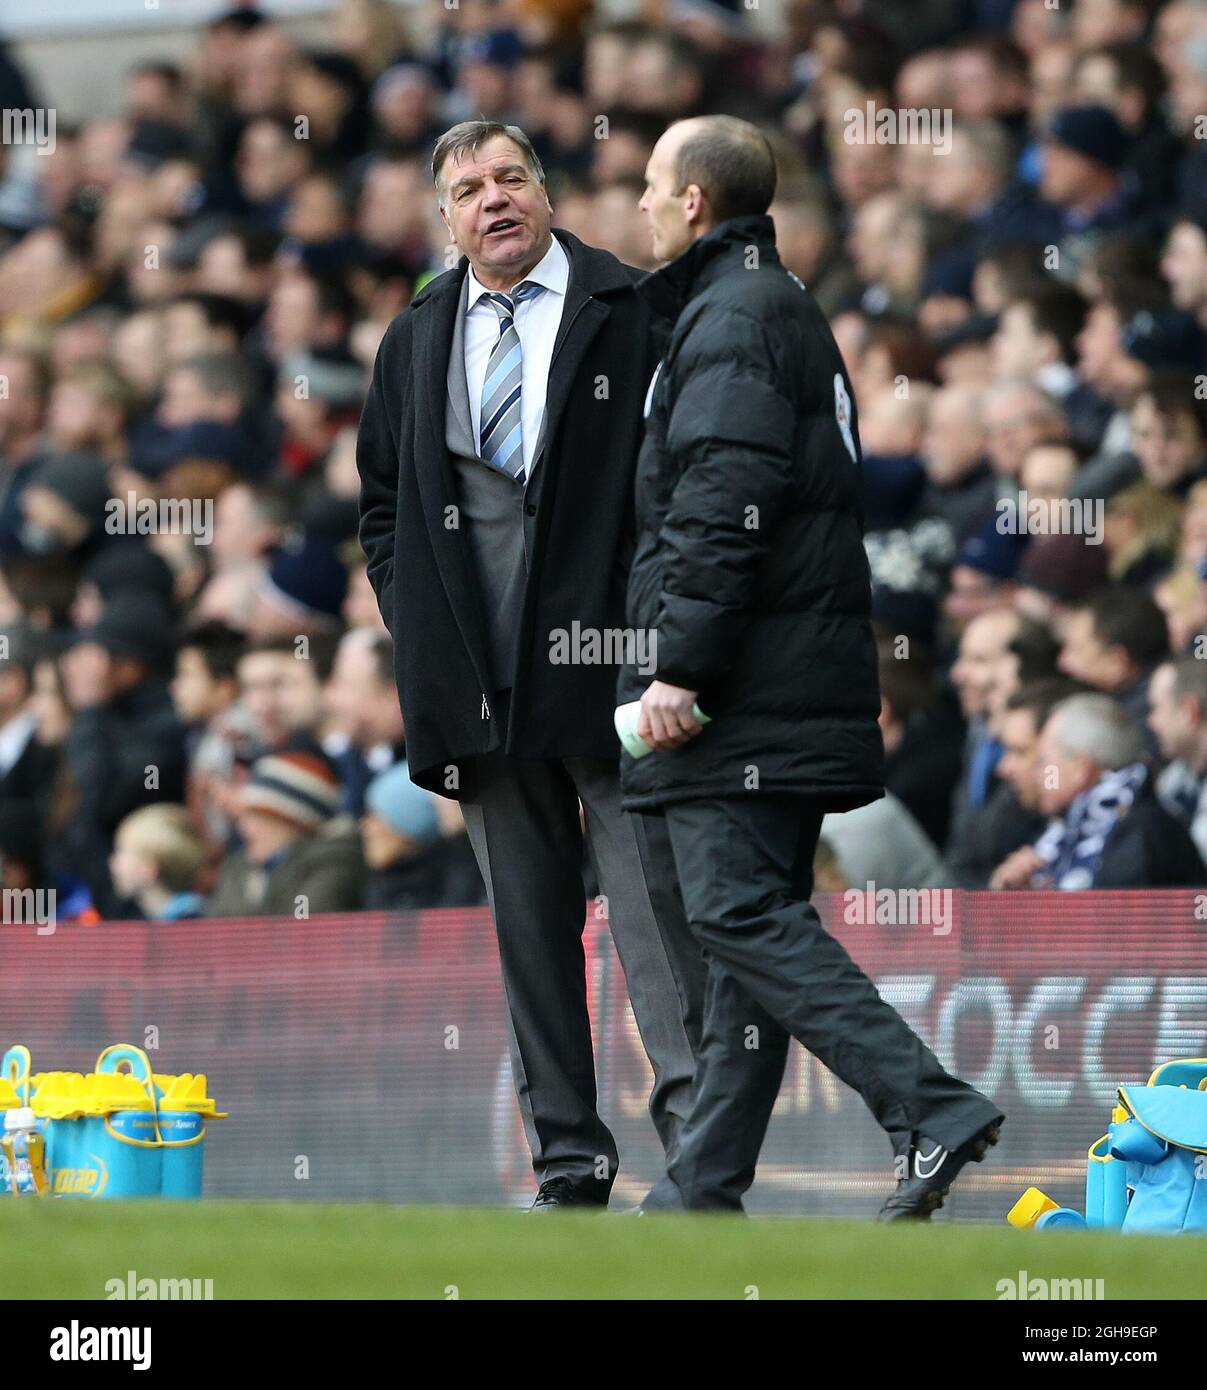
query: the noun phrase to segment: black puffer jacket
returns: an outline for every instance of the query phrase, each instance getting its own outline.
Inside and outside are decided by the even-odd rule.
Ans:
[[[868,803],[884,794],[876,650],[869,620],[871,582],[862,540],[857,425],[849,383],[828,325],[808,292],[778,261],[771,218],[760,216],[724,222],[640,286],[676,324],[652,393],[637,478],[638,545],[628,587],[627,620],[632,628],[657,630],[657,678],[699,691],[699,704],[713,720],[689,745],[621,763],[626,808],[648,810],[679,800],[757,794],[800,794],[836,811]],[[617,693],[621,702],[639,698],[653,678],[630,664],[622,670]]]

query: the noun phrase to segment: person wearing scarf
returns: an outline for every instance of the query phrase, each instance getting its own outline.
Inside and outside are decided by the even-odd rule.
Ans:
[[[1039,807],[1051,819],[1034,844],[1022,847],[1001,864],[990,880],[990,888],[1077,890],[1096,888],[1192,886],[1203,881],[1207,871],[1186,829],[1162,807],[1155,796],[1142,731],[1118,702],[1103,694],[1076,694],[1058,704],[1049,717],[1040,736],[1036,768]]]

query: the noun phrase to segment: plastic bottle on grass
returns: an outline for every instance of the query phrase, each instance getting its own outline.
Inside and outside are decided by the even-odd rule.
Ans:
[[[3,1136],[0,1145],[7,1163],[8,1193],[14,1196],[44,1196],[49,1188],[45,1162],[45,1140],[37,1126],[37,1119],[32,1108],[25,1106],[5,1111]]]

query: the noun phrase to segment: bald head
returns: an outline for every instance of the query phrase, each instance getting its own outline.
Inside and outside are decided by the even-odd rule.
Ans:
[[[924,448],[927,471],[931,481],[941,486],[950,486],[959,482],[974,470],[982,457],[985,444],[981,389],[970,384],[947,385],[933,395],[928,415]]]
[[[766,213],[776,190],[776,159],[766,138],[754,124],[729,116],[702,116],[680,121],[669,127],[658,140],[646,169],[647,188],[640,205],[651,221],[656,255],[661,261],[679,254],[711,228],[731,219]]]
[[[766,213],[774,196],[776,183],[776,165],[771,147],[763,133],[752,123],[731,116],[713,115],[692,118],[674,125],[668,133],[677,137],[674,161],[679,187],[697,184],[708,200],[714,224],[735,218]]]

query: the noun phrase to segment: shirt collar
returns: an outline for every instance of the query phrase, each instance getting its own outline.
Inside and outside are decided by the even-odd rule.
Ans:
[[[556,237],[551,237],[551,244],[539,263],[523,279],[539,284],[563,297],[567,289],[569,274],[569,260],[566,252]],[[483,294],[491,293],[479,281],[471,264],[467,270],[468,287],[467,312],[473,309]]]

